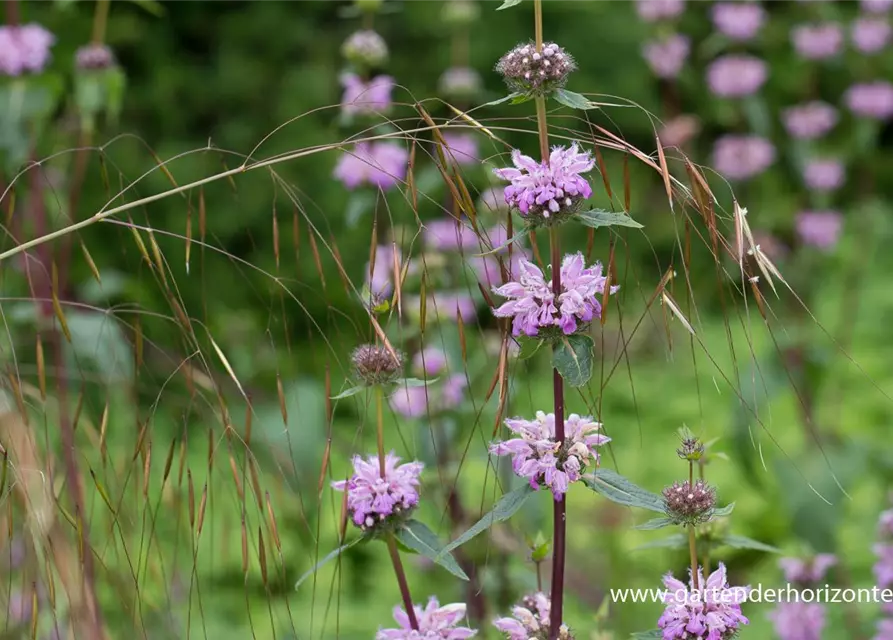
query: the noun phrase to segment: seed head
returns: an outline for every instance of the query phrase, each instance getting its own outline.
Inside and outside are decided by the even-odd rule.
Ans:
[[[350,62],[360,67],[367,68],[374,68],[382,66],[387,60],[389,53],[387,45],[382,37],[372,30],[362,30],[354,33],[346,39],[341,48],[342,55]]]
[[[496,71],[502,75],[506,83],[511,89],[525,94],[546,95],[564,86],[570,73],[576,69],[576,65],[572,57],[556,44],[550,42],[544,44],[540,53],[532,43],[518,45],[503,56],[496,65]]]
[[[480,9],[476,2],[472,0],[451,0],[444,3],[441,15],[442,20],[449,26],[462,27],[473,23],[480,17]]]
[[[666,511],[669,518],[678,524],[694,525],[708,521],[712,515],[716,502],[715,489],[702,480],[698,480],[693,484],[687,481],[680,483],[676,482],[663,490],[663,495],[666,505]]]
[[[79,48],[76,53],[75,60],[76,68],[80,70],[100,70],[107,69],[115,64],[114,56],[110,48],[102,44],[90,44]]]
[[[683,439],[681,447],[677,451],[677,455],[682,459],[690,461],[699,461],[705,452],[705,448],[698,438],[692,437]]]
[[[384,384],[394,381],[399,375],[402,369],[402,357],[398,352],[396,358],[388,348],[382,345],[362,345],[355,350],[352,355],[352,361],[357,377],[365,384],[369,386]]]

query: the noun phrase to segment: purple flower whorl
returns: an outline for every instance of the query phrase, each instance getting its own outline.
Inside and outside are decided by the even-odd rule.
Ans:
[[[675,578],[669,573],[664,576],[663,582],[667,590],[663,597],[666,607],[658,622],[664,640],[728,640],[737,634],[741,626],[746,625],[750,622],[741,612],[741,603],[746,600],[749,589],[745,587],[730,587],[727,581],[725,565],[719,563],[718,568],[705,580],[699,575],[699,589],[695,590],[692,585],[687,585]]]

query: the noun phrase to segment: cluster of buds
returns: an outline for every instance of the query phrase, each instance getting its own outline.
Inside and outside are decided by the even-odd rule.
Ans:
[[[716,502],[716,494],[715,489],[702,480],[698,480],[692,484],[689,480],[682,483],[676,482],[663,490],[662,494],[665,500],[667,516],[675,523],[692,526],[708,521],[712,515]]]
[[[403,359],[401,354],[383,345],[374,345],[369,344],[358,347],[352,354],[351,359],[356,375],[363,384],[367,386],[383,385],[392,382],[399,378],[403,367]]]
[[[576,69],[574,59],[554,42],[543,43],[542,49],[538,51],[533,43],[518,45],[503,56],[496,65],[496,71],[502,75],[506,83],[512,90],[529,95],[547,95],[564,86],[570,73]]]
[[[100,71],[114,66],[115,62],[114,56],[110,48],[103,44],[88,44],[78,49],[75,58],[75,64],[77,69],[83,71]]]
[[[698,438],[692,437],[688,437],[683,439],[681,446],[677,450],[677,455],[682,459],[691,462],[697,462],[702,458],[705,452],[705,447]]]

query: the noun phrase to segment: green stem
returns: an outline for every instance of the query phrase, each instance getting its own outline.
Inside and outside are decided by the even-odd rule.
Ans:
[[[110,0],[97,0],[94,16],[92,35],[92,42],[95,46],[104,43],[110,5]]]
[[[696,545],[696,534],[694,525],[689,525],[689,545],[691,569],[691,578],[693,587],[696,592],[699,588],[698,563]]]

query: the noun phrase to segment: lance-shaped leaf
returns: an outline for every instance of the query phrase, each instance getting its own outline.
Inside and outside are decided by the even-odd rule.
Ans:
[[[365,538],[360,537],[337,548],[328,554],[318,562],[308,571],[301,576],[295,584],[295,589],[297,590],[303,582],[312,576],[324,565],[336,558],[349,549],[359,543],[365,540]]]
[[[780,549],[747,537],[733,534],[729,534],[721,538],[720,542],[727,546],[738,549],[749,549],[773,553],[781,553]]]
[[[624,213],[597,209],[576,213],[574,218],[582,224],[589,227],[596,228],[612,226],[619,226],[635,228],[642,228],[643,225],[635,221],[628,215]]]
[[[415,378],[402,378],[394,381],[396,385],[400,386],[413,387],[421,387],[426,386],[435,382],[439,379],[437,378],[433,378],[426,380],[419,379]]]
[[[508,102],[513,104],[517,104],[521,102],[525,102],[530,99],[525,93],[515,92],[481,105],[483,107],[494,106]]]
[[[520,4],[523,0],[505,0],[496,10],[503,10]]]
[[[635,547],[632,551],[660,548],[684,548],[688,546],[688,537],[686,534],[678,533]]]
[[[442,566],[454,575],[464,580],[469,580],[467,576],[450,553],[444,549],[436,534],[423,523],[416,520],[409,520],[396,534],[397,540],[410,549]]]
[[[564,89],[559,89],[551,95],[556,101],[563,105],[574,109],[585,110],[597,108],[595,105],[582,95],[578,93]]]
[[[734,509],[735,503],[733,502],[723,507],[715,509],[711,515],[715,517],[724,517],[730,515]]]
[[[516,489],[503,495],[490,512],[485,515],[470,528],[444,548],[441,553],[445,554],[466,543],[498,522],[506,521],[519,510],[535,490],[528,483]]]
[[[643,632],[639,632],[633,633],[631,637],[635,640],[659,640],[663,638],[663,633],[659,630],[656,629]]]
[[[674,523],[671,519],[664,517],[658,517],[660,518],[655,518],[634,527],[635,529],[642,530],[655,530],[674,525]]]
[[[665,503],[662,497],[638,486],[614,471],[600,468],[593,474],[584,476],[584,482],[588,487],[612,501],[626,506],[642,508],[661,513],[665,513]]]
[[[577,387],[585,385],[591,379],[593,360],[593,342],[590,336],[582,334],[575,334],[568,336],[563,336],[555,345],[553,356],[553,366],[570,386]]]
[[[343,399],[361,393],[367,388],[363,386],[355,386],[348,389],[335,396],[332,396],[331,399]]]

